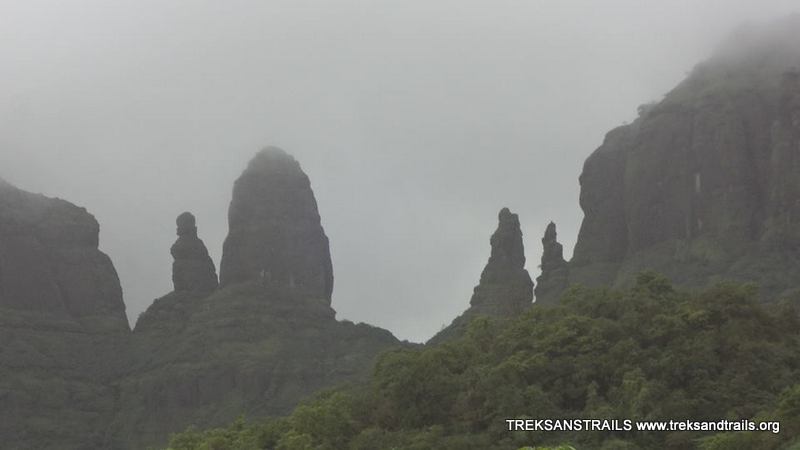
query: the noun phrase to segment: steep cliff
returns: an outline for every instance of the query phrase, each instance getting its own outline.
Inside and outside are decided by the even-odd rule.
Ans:
[[[4,182],[0,182],[0,343],[0,433],[3,448],[76,449],[108,448],[107,424],[117,405],[112,383],[123,364],[121,360],[129,331],[119,281],[109,258],[98,250],[99,228],[97,221],[85,210],[64,201],[22,191]]]
[[[5,182],[0,182],[0,307],[17,311],[42,312],[77,322],[83,327],[94,330],[127,331],[128,327],[119,279],[108,256],[98,250],[99,226],[94,217],[81,208],[59,199],[53,199],[20,190]]]
[[[530,307],[533,297],[533,283],[525,267],[524,245],[518,216],[510,212],[509,208],[503,208],[498,215],[498,226],[490,239],[491,251],[489,259],[481,275],[479,284],[475,287],[469,308],[450,325],[438,333],[427,342],[431,344],[437,344],[461,333],[472,319],[479,315],[499,317],[513,317]]]
[[[609,132],[601,146],[586,160],[580,180],[581,188],[580,203],[585,215],[569,269],[569,283],[627,285],[641,269],[655,269],[683,286],[699,287],[723,279],[757,282],[764,300],[793,294],[800,275],[800,151],[800,17],[796,16],[765,26],[742,29],[718,49],[710,60],[698,65],[686,79],[659,102],[641,107],[638,120]]]

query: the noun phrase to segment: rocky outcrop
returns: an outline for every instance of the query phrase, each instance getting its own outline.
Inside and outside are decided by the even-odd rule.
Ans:
[[[498,227],[490,239],[491,251],[490,257],[481,275],[479,284],[475,288],[470,301],[470,307],[449,326],[438,333],[427,342],[430,344],[437,344],[460,334],[474,317],[481,315],[500,317],[513,317],[531,306],[533,295],[533,282],[524,266],[526,261],[519,218],[507,208],[503,208],[498,215]]]
[[[84,209],[62,200],[29,193],[2,182],[0,186],[0,308],[8,308],[17,311],[42,312],[78,322],[88,329],[124,332],[129,330],[119,279],[109,257],[98,249],[99,226],[95,218]]]
[[[171,253],[174,259],[172,277],[175,291],[188,291],[202,293],[210,293],[218,287],[218,281],[215,266],[209,255],[205,244],[198,237],[195,217],[190,212],[184,212],[176,219],[178,239],[171,248]]]
[[[74,449],[95,449],[114,448],[105,432],[117,406],[112,381],[123,366],[129,329],[117,274],[108,256],[98,250],[99,227],[96,219],[85,210],[65,201],[26,192],[0,181],[0,343],[0,440],[4,448]]]
[[[638,271],[650,269],[663,273],[680,285],[698,287],[723,279],[757,282],[764,299],[773,299],[792,294],[800,277],[800,147],[800,15],[779,22],[741,30],[709,60],[697,66],[687,79],[657,103],[642,106],[637,121],[609,132],[601,146],[587,159],[582,173],[580,203],[585,215],[569,269],[569,283],[628,285]]]
[[[377,354],[401,343],[389,332],[372,326],[337,320],[331,302],[332,275],[328,241],[323,231],[309,180],[293,157],[273,148],[259,152],[236,183],[229,213],[230,233],[226,240],[221,271],[222,286],[209,294],[181,288],[203,279],[210,288],[214,268],[197,238],[193,217],[183,214],[178,221],[179,240],[173,250],[176,260],[176,290],[155,301],[136,323],[130,372],[118,382],[119,407],[110,435],[124,439],[126,448],[144,448],[165,443],[169,434],[193,425],[207,427],[220,426],[245,413],[248,419],[288,413],[300,400],[320,389],[365,379]],[[188,260],[202,262],[198,265],[177,265]]]
[[[550,304],[557,302],[559,294],[566,288],[568,281],[568,266],[566,261],[563,257],[563,247],[557,240],[556,223],[550,222],[547,227],[542,241],[543,249],[540,268],[541,272],[540,276],[536,278],[535,296],[537,305]]]
[[[129,333],[119,285],[112,263],[98,248],[98,223],[84,210],[61,200],[30,194],[0,181],[0,403],[0,440],[6,448],[143,448],[163,444],[169,434],[191,425],[217,427],[244,413],[249,418],[286,413],[301,399],[322,388],[363,379],[377,354],[400,343],[387,331],[337,320],[330,304],[333,280],[329,250],[309,181],[293,157],[273,147],[258,154],[235,184],[221,271],[221,287],[210,292],[214,270],[190,216],[181,216],[175,248],[176,290],[156,301],[143,315],[133,334]],[[723,278],[756,281],[766,300],[792,294],[800,275],[800,55],[798,18],[737,37],[657,104],[644,106],[637,121],[609,132],[602,146],[587,159],[581,179],[580,203],[585,215],[572,260],[565,264],[554,224],[546,230],[537,302],[551,303],[563,287],[571,283],[624,285],[643,269],[654,269],[687,286],[700,286]],[[491,244],[491,255],[466,311],[429,342],[435,344],[459,335],[476,316],[513,317],[531,306],[533,284],[527,272],[518,216],[503,208]]]
[[[177,242],[172,246],[174,291],[157,300],[138,319],[134,334],[129,332],[118,280],[109,258],[98,250],[98,223],[87,212],[64,201],[27,193],[0,181],[0,404],[0,440],[5,448],[63,449],[134,449],[164,446],[170,434],[192,425],[218,427],[244,413],[249,419],[287,413],[302,399],[323,388],[365,379],[377,354],[401,343],[385,329],[338,320],[330,303],[332,283],[330,255],[309,182],[293,158],[279,150],[273,148],[259,153],[237,183],[231,209],[231,233],[226,243],[226,286],[218,289],[215,269],[189,212],[177,218]]]
[[[229,210],[229,234],[225,241],[220,269],[220,281],[223,286],[259,279],[263,284],[295,290],[309,296],[320,299],[330,304],[333,285],[333,275],[328,240],[322,227],[316,201],[308,178],[294,158],[278,148],[270,147],[258,153],[250,162],[247,168],[234,185],[233,196]]]
[[[504,208],[500,211],[498,227],[490,239],[491,249],[490,257],[481,275],[479,284],[475,287],[473,295],[470,301],[470,309],[477,314],[485,314],[499,316],[512,316],[522,311],[530,306],[533,296],[533,283],[526,269],[522,235],[518,216],[510,212],[508,208]]]

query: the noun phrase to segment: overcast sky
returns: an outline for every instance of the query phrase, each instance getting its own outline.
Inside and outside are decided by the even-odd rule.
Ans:
[[[583,161],[611,128],[634,119],[637,105],[660,98],[738,24],[779,17],[800,8],[795,0],[567,1],[456,0],[348,1],[0,0],[0,175],[21,188],[64,198],[89,209],[101,223],[101,248],[111,255],[121,279],[131,322],[155,299],[171,290],[171,255],[177,214],[188,209],[197,215],[200,234],[218,264],[227,227],[227,209],[233,182],[257,149],[274,144],[294,154],[310,177],[331,244],[335,278],[333,305],[340,318],[367,322],[389,329],[402,339],[424,341],[465,309],[489,254],[489,239],[502,206],[508,206],[521,217],[530,274],[537,277],[543,230],[554,219],[567,254],[571,254],[582,216],[578,203],[578,179]]]

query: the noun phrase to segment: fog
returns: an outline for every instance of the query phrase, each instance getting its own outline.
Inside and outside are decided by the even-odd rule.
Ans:
[[[537,276],[544,227],[554,219],[567,254],[571,254],[581,219],[578,178],[583,161],[602,141],[605,132],[636,117],[636,106],[660,98],[740,23],[780,17],[793,11],[796,0],[754,1],[507,1],[200,1],[12,1],[0,0],[0,176],[21,188],[67,199],[90,210],[101,224],[101,248],[111,256],[120,275],[131,323],[155,299],[171,290],[171,245],[175,239],[174,217],[186,209],[197,215],[199,232],[218,266],[225,234],[232,184],[256,150],[277,144],[295,156],[310,177],[331,244],[335,280],[333,304],[340,318],[380,325],[404,339],[424,341],[465,309],[489,254],[489,239],[502,206],[521,215],[530,275]]]

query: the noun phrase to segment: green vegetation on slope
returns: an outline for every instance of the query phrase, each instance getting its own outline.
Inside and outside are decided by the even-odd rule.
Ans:
[[[169,445],[172,450],[223,449],[510,449],[571,443],[578,449],[681,448],[715,449],[787,447],[800,433],[800,385],[796,385],[800,368],[800,319],[790,305],[758,305],[753,286],[721,285],[698,294],[676,291],[663,277],[644,273],[630,290],[572,288],[557,307],[535,307],[517,319],[505,322],[481,317],[473,321],[464,337],[435,347],[391,351],[381,355],[369,384],[355,389],[327,391],[295,409],[290,416],[249,424],[240,419],[228,428],[205,431],[190,429],[174,436]],[[781,434],[767,432],[718,434],[687,432],[508,432],[506,418],[583,418],[651,420],[781,420]]]
[[[324,302],[297,294],[291,290],[264,286],[257,282],[237,284],[220,289],[206,297],[177,292],[156,301],[139,320],[130,346],[130,367],[127,374],[116,382],[119,401],[118,412],[112,424],[112,433],[119,441],[118,448],[140,449],[163,443],[171,432],[183,429],[192,424],[206,429],[230,423],[240,414],[256,417],[289,414],[300,400],[320,390],[367,379],[376,355],[400,343],[387,331],[367,325],[335,320],[335,311]]]

